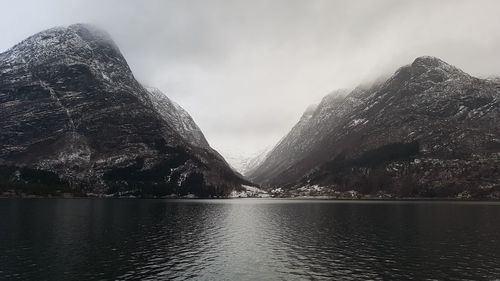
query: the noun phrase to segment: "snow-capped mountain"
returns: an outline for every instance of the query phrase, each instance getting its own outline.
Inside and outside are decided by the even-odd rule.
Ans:
[[[169,194],[226,195],[247,182],[234,173],[222,157],[209,146],[202,133],[188,113],[157,90],[147,90],[134,77],[124,57],[108,34],[90,25],[78,24],[67,27],[57,27],[35,34],[0,55],[0,164],[5,171],[12,171],[13,167],[24,167],[38,173],[54,175],[70,185],[73,190],[102,193],[135,190],[140,193]]]
[[[232,167],[238,172],[245,176],[250,173],[264,161],[267,155],[272,149],[272,147],[268,147],[264,149],[259,151],[253,155],[247,156],[249,155],[243,155],[236,153],[230,153],[229,155],[225,155],[225,159],[227,160],[231,167]]]
[[[498,121],[500,113],[500,84],[498,80],[475,78],[435,57],[419,57],[412,63],[397,70],[395,74],[385,81],[379,81],[369,86],[360,86],[346,95],[336,94],[326,96],[312,113],[310,107],[299,122],[277,145],[260,166],[249,175],[250,179],[265,185],[293,188],[316,184],[328,186],[335,190],[356,190],[366,192],[376,190],[401,190],[400,182],[404,179],[412,183],[405,186],[417,187],[410,192],[453,195],[473,189],[480,193],[479,189],[494,192],[500,187],[500,125]]]

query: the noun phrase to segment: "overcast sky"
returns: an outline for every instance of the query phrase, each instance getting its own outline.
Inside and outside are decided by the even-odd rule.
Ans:
[[[442,1],[404,1],[264,0],[202,0],[196,1],[140,0],[51,0],[14,1],[0,0],[2,11],[0,19],[0,50],[3,51],[30,35],[47,28],[81,22],[94,23],[107,29],[119,46],[139,81],[147,85],[157,87],[188,110],[205,134],[210,144],[224,155],[239,154],[247,155],[274,144],[292,127],[309,104],[316,103],[326,94],[338,88],[352,87],[381,74],[388,73],[422,55],[437,56],[473,75],[484,76],[500,74],[500,1]]]

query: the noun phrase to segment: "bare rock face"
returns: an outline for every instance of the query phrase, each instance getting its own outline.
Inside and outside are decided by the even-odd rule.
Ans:
[[[159,89],[153,88],[147,88],[149,97],[155,109],[166,123],[167,122],[171,124],[174,128],[184,139],[189,141],[193,145],[203,148],[208,148],[210,147],[202,132],[187,111],[171,100],[163,93]]]
[[[5,167],[26,167],[55,174],[70,185],[73,190],[99,193],[132,191],[164,195],[172,193],[184,194],[191,193],[204,196],[213,195],[225,195],[238,188],[244,181],[230,169],[222,157],[209,146],[202,133],[187,112],[156,90],[148,90],[136,81],[123,56],[108,34],[90,25],[78,24],[50,29],[32,36],[0,55],[0,166]]]
[[[358,87],[345,96],[339,94],[325,97],[312,114],[309,109],[291,132],[280,141],[259,167],[248,177],[261,184],[295,189],[310,185],[328,186],[331,192],[353,190],[365,193],[386,192],[403,196],[455,196],[463,192],[476,192],[477,196],[496,194],[500,189],[500,86],[496,79],[481,79],[473,77],[439,59],[432,57],[419,57],[412,64],[402,67],[390,78],[367,87]]]

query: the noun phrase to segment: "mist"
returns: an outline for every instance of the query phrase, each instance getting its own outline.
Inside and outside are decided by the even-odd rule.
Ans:
[[[82,22],[93,23],[107,30],[119,46],[138,80],[145,85],[157,87],[182,106],[191,114],[204,133],[211,145],[225,156],[250,155],[277,142],[296,122],[309,104],[316,103],[325,95],[338,88],[352,88],[359,84],[393,72],[400,66],[410,63],[416,57],[424,55],[436,56],[476,76],[500,75],[500,60],[497,53],[500,48],[500,16],[500,2],[496,1],[301,1],[297,0],[249,1],[222,0],[200,1],[185,0],[173,1],[113,1],[82,0],[75,1],[2,1],[4,12],[0,20],[0,51],[4,51],[25,38],[46,28]]]

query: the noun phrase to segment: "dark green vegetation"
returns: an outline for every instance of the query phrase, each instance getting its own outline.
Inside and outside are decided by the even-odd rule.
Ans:
[[[113,194],[130,195],[145,197],[157,197],[174,195],[177,196],[185,196],[189,194],[195,194],[200,197],[224,197],[229,195],[230,191],[223,188],[206,184],[202,173],[186,173],[176,168],[185,164],[190,158],[186,151],[181,148],[164,148],[164,152],[169,158],[149,168],[145,168],[144,164],[144,159],[138,158],[133,165],[122,168],[115,168],[102,175],[106,185],[110,187],[109,192]],[[197,163],[197,165],[203,165],[203,163]]]
[[[25,194],[42,196],[51,195],[57,196],[72,191],[68,182],[61,180],[58,175],[52,172],[24,167],[7,166],[1,165],[0,168],[0,193],[9,193],[11,196]]]
[[[348,171],[355,167],[363,168],[376,168],[393,161],[400,160],[404,160],[408,161],[412,160],[414,156],[418,155],[419,151],[419,145],[417,141],[409,143],[393,143],[385,145],[375,149],[364,152],[358,158],[350,159],[346,159],[344,155],[338,156],[335,160],[327,162],[323,167],[323,169],[331,173],[335,173]]]
[[[312,184],[333,186],[335,191],[342,192],[354,190],[361,194],[374,196],[388,194],[400,198],[405,197],[420,198],[453,198],[498,199],[500,194],[500,185],[495,183],[495,178],[500,172],[500,158],[492,158],[484,161],[448,159],[448,160],[429,159],[425,160],[418,158],[420,154],[418,141],[408,143],[393,143],[362,153],[358,158],[347,158],[342,155],[333,160],[326,163],[307,177],[307,181]]]

